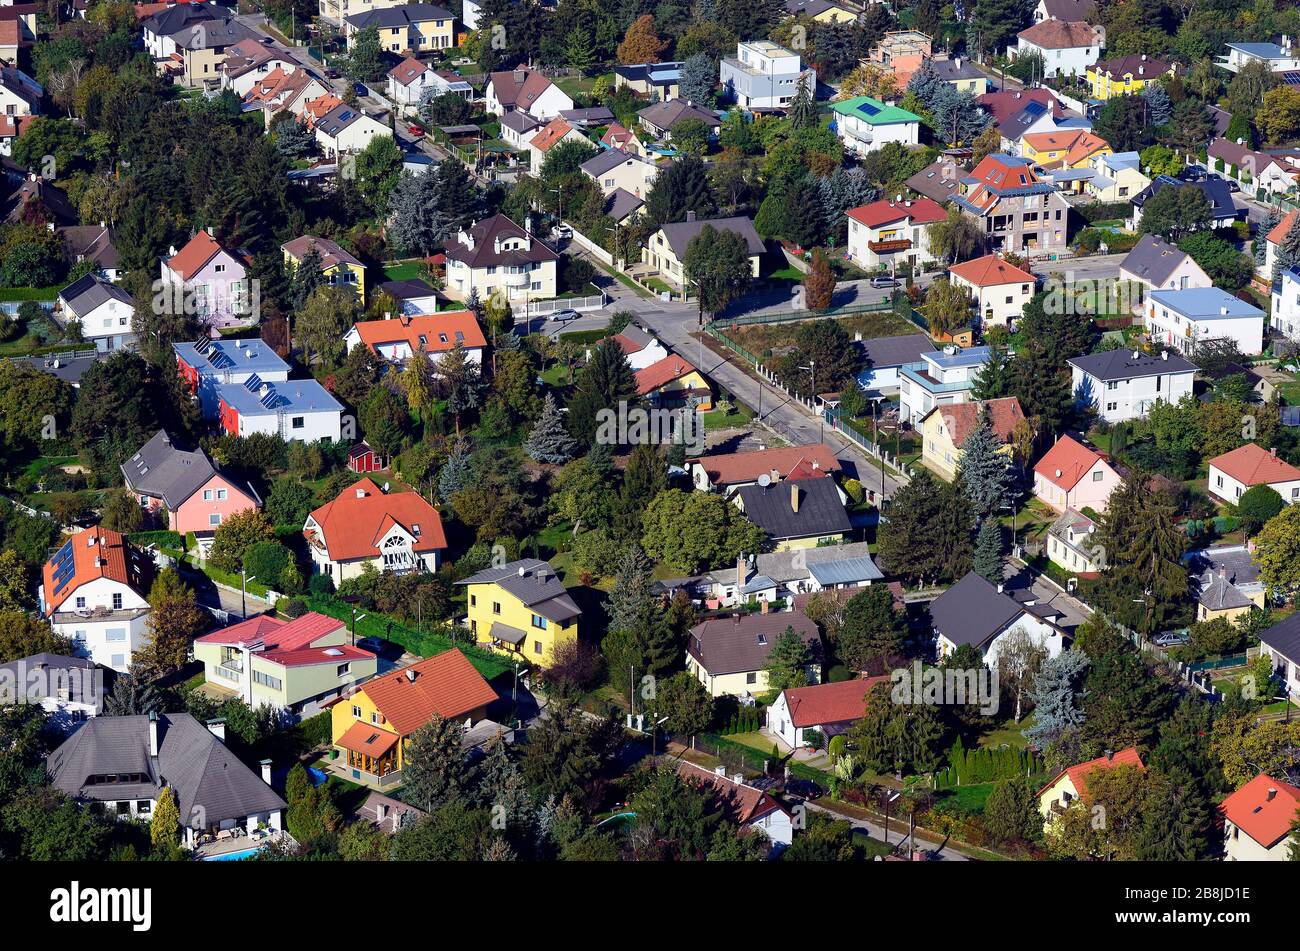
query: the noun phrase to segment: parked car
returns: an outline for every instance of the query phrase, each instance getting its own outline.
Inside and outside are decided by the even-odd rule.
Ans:
[[[888,276],[880,275],[871,278],[871,286],[874,288],[894,288],[898,283],[896,279]]]
[[[1179,631],[1170,631],[1162,633],[1153,639],[1153,643],[1162,648],[1169,648],[1183,645],[1187,643],[1189,639],[1189,633],[1185,630]]]
[[[580,316],[577,312],[571,309],[564,309],[553,312],[547,316],[547,320],[552,321],[558,321],[565,322],[576,319]]]
[[[804,779],[793,778],[786,781],[784,785],[785,795],[799,798],[806,801],[813,801],[824,795],[824,791],[817,783]]]
[[[573,231],[571,227],[567,225],[558,225],[553,230],[553,236],[558,239],[560,238],[569,239],[573,238]]]
[[[359,98],[363,98],[369,95],[369,91],[366,85],[356,82],[353,85],[354,94]]]
[[[421,125],[413,123],[408,126],[408,132],[413,136],[420,138],[424,137],[425,131]]]
[[[327,67],[324,71],[325,75],[328,79],[335,80],[341,78],[340,72],[332,67]]]

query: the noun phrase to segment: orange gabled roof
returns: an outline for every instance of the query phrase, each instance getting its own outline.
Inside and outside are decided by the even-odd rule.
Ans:
[[[930,198],[922,198],[900,201],[882,200],[847,210],[847,215],[870,228],[875,228],[898,221],[909,220],[914,224],[923,225],[945,220],[947,215],[943,207]]]
[[[1050,150],[1064,150],[1072,147],[1081,134],[1082,130],[1061,130],[1030,134],[1023,137],[1023,141],[1031,146],[1035,151],[1040,152]]]
[[[1006,261],[996,255],[991,254],[951,266],[948,272],[977,287],[985,287],[1011,284],[1036,283],[1035,275]]]
[[[340,98],[332,94],[326,94],[306,104],[304,110],[309,126],[312,126],[335,108],[344,103]]]
[[[1068,776],[1079,795],[1085,801],[1089,800],[1086,782],[1087,776],[1097,769],[1106,769],[1125,765],[1134,766],[1141,770],[1146,768],[1134,746],[1108,756],[1102,756],[1092,760],[1065,768],[1040,790],[1040,794],[1053,786],[1064,776]]]
[[[635,373],[638,394],[643,395],[655,391],[666,384],[696,371],[693,365],[678,355],[671,354],[666,357]]]
[[[775,471],[780,478],[786,478],[804,463],[815,463],[818,470],[835,473],[841,468],[831,447],[823,443],[701,456],[690,461],[702,466],[711,484],[724,486],[739,483],[756,481],[759,476]]]
[[[439,512],[416,492],[398,492],[384,493],[370,478],[363,478],[339,494],[335,499],[312,512],[310,516],[320,527],[320,536],[331,561],[345,561],[380,557],[378,545],[384,533],[395,524],[417,538],[411,548],[417,552],[439,551],[448,547]]]
[[[1067,492],[1073,489],[1098,461],[1106,462],[1105,456],[1067,435],[1059,438],[1055,445],[1042,457],[1034,467],[1035,472]]]
[[[942,405],[934,408],[930,413],[938,413],[948,429],[953,445],[960,448],[977,426],[983,409],[988,408],[991,428],[996,438],[1005,445],[1009,441],[1017,425],[1025,419],[1017,397],[1004,397],[985,401]]]
[[[427,724],[434,715],[449,719],[459,718],[496,700],[498,695],[458,649],[452,649],[413,665],[372,679],[359,688],[366,694],[394,731],[404,737]]]
[[[621,148],[634,137],[632,133],[620,124],[616,122],[611,122],[601,140],[602,143],[615,148]]]
[[[1295,222],[1297,216],[1300,212],[1293,210],[1285,215],[1266,236],[1267,242],[1274,244],[1280,244]]]
[[[534,135],[530,142],[531,146],[541,152],[546,152],[566,136],[574,127],[564,119],[560,117],[556,117]]]
[[[747,824],[777,811],[786,811],[776,800],[765,791],[744,783],[739,783],[686,761],[679,761],[676,768],[679,776],[701,788],[708,788],[718,796],[723,809],[731,820],[739,824]]]
[[[81,586],[100,579],[108,579],[127,586],[143,596],[149,564],[144,556],[130,545],[120,533],[99,526],[76,533],[43,567],[44,601],[47,616],[52,614]]]
[[[1288,835],[1300,809],[1300,788],[1262,773],[1224,799],[1219,808],[1226,818],[1265,848],[1271,848]]]
[[[189,279],[217,255],[226,249],[204,230],[199,230],[181,250],[167,261],[167,266],[185,280]],[[232,253],[232,257],[239,257]]]
[[[441,312],[433,314],[404,316],[381,320],[364,321],[353,325],[360,339],[373,350],[379,345],[406,342],[414,352],[439,353],[455,349],[459,333],[461,345],[467,349],[486,348],[486,338],[471,310]]]
[[[890,681],[890,675],[886,674],[873,677],[785,689],[784,693],[793,726],[803,728],[854,721],[865,716],[868,695],[877,684]]]
[[[1080,134],[1071,147],[1069,152],[1065,157],[1064,161],[1067,166],[1073,166],[1090,156],[1104,149],[1110,148],[1109,143],[1100,137],[1090,132],[1085,131]]]
[[[1208,464],[1248,487],[1260,484],[1272,484],[1300,480],[1300,469],[1253,443],[1249,443],[1211,459]]]
[[[270,662],[284,667],[305,666],[329,662],[342,663],[352,660],[369,660],[375,657],[371,652],[346,644],[316,646],[315,642],[346,627],[344,622],[316,612],[309,612],[287,622],[266,615],[253,618],[202,636],[196,642],[229,645],[242,644],[259,647],[258,656]]]

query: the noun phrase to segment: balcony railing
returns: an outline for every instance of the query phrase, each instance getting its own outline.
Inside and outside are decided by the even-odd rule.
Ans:
[[[218,665],[215,669],[218,676],[225,679],[237,682],[242,681],[243,668],[242,663],[237,661],[227,661]]]
[[[912,245],[912,240],[903,238],[905,239],[895,239],[875,241],[867,241],[867,247],[873,252],[878,254],[887,253],[895,253],[911,249]]]

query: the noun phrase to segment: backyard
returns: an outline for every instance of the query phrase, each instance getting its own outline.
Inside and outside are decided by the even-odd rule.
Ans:
[[[774,352],[793,346],[797,332],[804,320],[788,320],[780,322],[733,325],[722,324],[721,329],[735,342],[750,352],[767,356]],[[853,337],[860,333],[863,340],[923,332],[914,323],[890,311],[871,311],[862,313],[823,318],[832,320]]]

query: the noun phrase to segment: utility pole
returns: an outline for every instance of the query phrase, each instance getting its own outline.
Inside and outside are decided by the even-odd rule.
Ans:
[[[801,369],[808,369],[810,372],[810,400],[816,412],[815,359],[810,359],[810,365],[798,367]],[[818,411],[819,427],[819,435],[824,441],[824,415]]]

